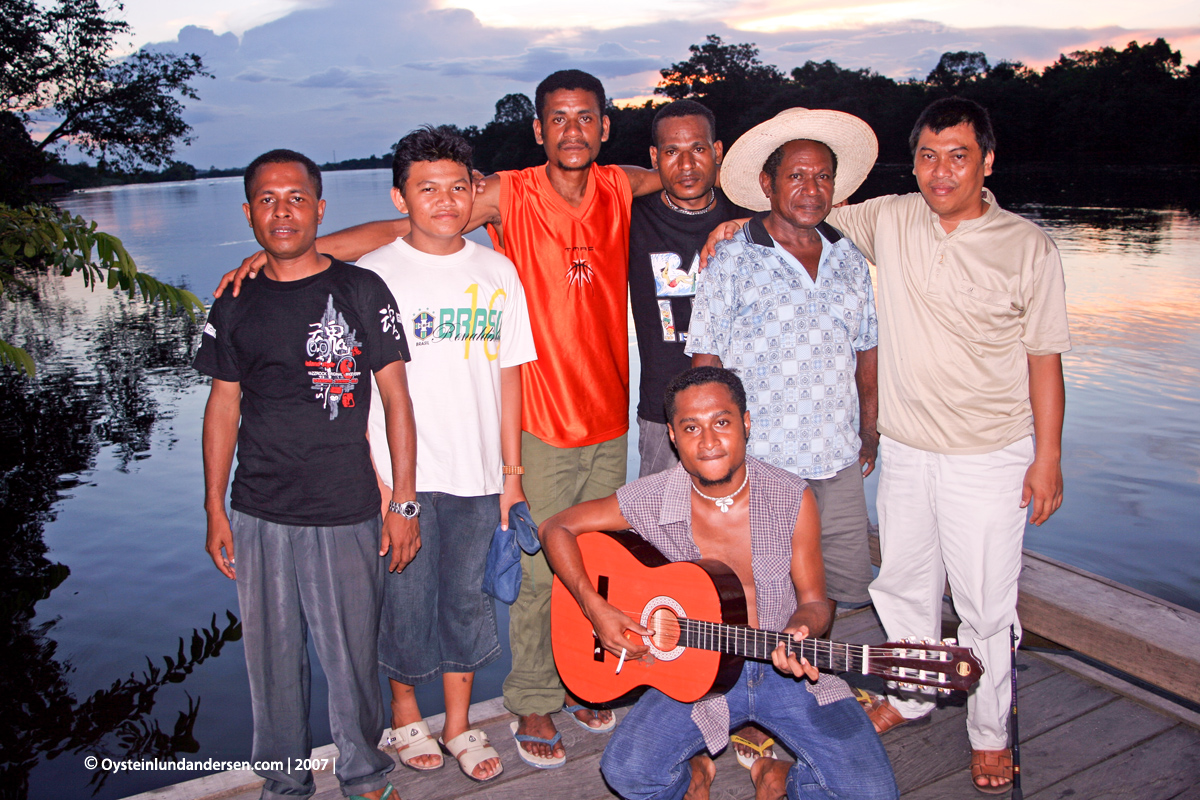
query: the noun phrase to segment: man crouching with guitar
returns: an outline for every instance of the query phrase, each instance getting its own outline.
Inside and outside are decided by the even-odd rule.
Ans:
[[[712,558],[734,571],[745,595],[748,626],[791,634],[795,642],[828,629],[831,620],[820,547],[820,524],[816,501],[803,479],[745,455],[750,422],[743,385],[734,373],[717,367],[699,367],[681,374],[668,386],[665,401],[670,436],[680,456],[679,466],[628,484],[609,497],[577,505],[545,521],[540,536],[553,571],[578,602],[603,647],[621,660],[609,659],[614,665],[654,656],[641,637],[655,634],[607,601],[589,581],[576,537],[587,532],[631,529],[673,562]],[[711,757],[729,744],[729,731],[754,721],[799,757],[794,765],[768,758],[757,759],[751,771],[758,800],[784,798],[897,798],[898,792],[888,757],[868,718],[841,678],[819,672],[782,643],[770,655],[771,663],[747,661],[731,690],[690,703],[678,702],[653,687],[641,696],[612,736],[601,762],[601,771],[613,790],[629,800],[706,800],[716,769]]]

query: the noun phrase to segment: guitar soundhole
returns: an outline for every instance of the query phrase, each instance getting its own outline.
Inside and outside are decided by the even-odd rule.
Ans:
[[[655,632],[653,639],[654,646],[661,651],[672,651],[678,645],[681,635],[678,618],[670,608],[660,607],[651,612],[649,628]]]
[[[654,638],[642,637],[654,657],[662,661],[671,661],[684,654],[685,648],[681,643],[680,619],[687,619],[683,607],[674,599],[668,596],[661,595],[653,598],[642,607],[641,624],[656,632]],[[659,641],[664,643],[661,647]]]

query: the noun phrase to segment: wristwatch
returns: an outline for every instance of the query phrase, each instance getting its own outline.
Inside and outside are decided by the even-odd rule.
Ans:
[[[417,501],[413,500],[402,503],[398,503],[394,501],[389,501],[389,512],[399,514],[407,519],[412,519],[418,517],[420,510],[420,505]]]

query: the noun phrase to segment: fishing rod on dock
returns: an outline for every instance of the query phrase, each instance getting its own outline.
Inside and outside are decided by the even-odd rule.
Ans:
[[[1012,768],[1012,779],[1011,800],[1023,800],[1020,776],[1020,763],[1018,725],[1017,683],[1017,655],[1018,639],[1014,623],[1010,628],[1011,680],[1011,698],[1010,721]]]

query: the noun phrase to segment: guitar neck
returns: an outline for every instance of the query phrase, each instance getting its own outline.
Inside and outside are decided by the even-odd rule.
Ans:
[[[679,620],[681,633],[680,644],[688,647],[730,654],[758,660],[769,661],[773,650],[782,642],[787,651],[805,659],[819,670],[831,672],[867,672],[868,663],[866,646],[807,638],[797,643],[790,634],[756,629],[746,626],[709,622],[684,618]]]

